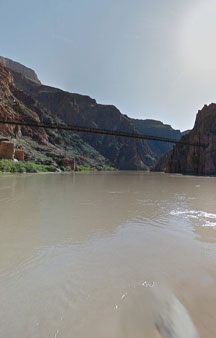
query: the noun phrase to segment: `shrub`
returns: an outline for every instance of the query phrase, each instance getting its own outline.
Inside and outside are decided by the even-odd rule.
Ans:
[[[28,173],[47,172],[54,172],[55,170],[55,168],[53,166],[37,164],[32,162],[14,162],[13,160],[9,160],[1,159],[0,162],[0,172],[20,173]]]

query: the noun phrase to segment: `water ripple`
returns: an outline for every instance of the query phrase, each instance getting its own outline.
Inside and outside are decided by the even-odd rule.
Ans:
[[[175,216],[182,216],[186,218],[187,219],[196,219],[202,222],[201,226],[202,225],[204,227],[216,227],[216,222],[211,221],[214,220],[216,220],[216,214],[203,211],[199,210],[187,210],[189,209],[182,210],[176,209],[178,210],[172,210],[170,213],[170,215]]]

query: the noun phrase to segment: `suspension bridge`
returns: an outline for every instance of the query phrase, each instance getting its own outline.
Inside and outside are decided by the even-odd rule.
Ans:
[[[88,133],[102,135],[122,137],[137,139],[147,140],[152,141],[165,142],[175,144],[179,144],[191,146],[207,148],[208,146],[207,144],[199,143],[192,143],[181,140],[173,139],[157,136],[146,135],[135,133],[130,133],[123,131],[115,130],[111,130],[96,128],[81,126],[74,125],[56,124],[37,123],[33,122],[25,122],[5,120],[0,120],[0,124],[4,124],[18,126],[23,126],[35,128],[52,129],[70,131],[75,132]]]

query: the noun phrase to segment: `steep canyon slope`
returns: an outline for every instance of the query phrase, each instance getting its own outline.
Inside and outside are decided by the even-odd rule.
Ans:
[[[98,104],[95,100],[87,96],[66,92],[59,89],[43,85],[39,85],[31,80],[27,79],[21,74],[16,72],[12,72],[17,87],[40,103],[51,115],[56,117],[60,120],[67,124],[71,124],[90,127],[124,131],[134,133],[138,132],[129,119],[122,114],[115,106]],[[113,166],[119,169],[148,169],[156,160],[155,155],[149,146],[146,141],[107,136],[101,136],[83,133],[81,136],[83,140],[89,144],[111,162]]]
[[[93,166],[102,166],[108,164],[107,160],[88,144],[83,141],[78,135],[69,135],[65,132],[57,132],[53,130],[48,130],[7,125],[0,125],[0,137],[12,139],[16,142],[16,147],[24,150],[26,159],[44,162],[52,160],[57,161],[65,157],[76,157],[81,164],[89,164]],[[50,115],[48,111],[43,107],[33,98],[29,96],[15,86],[14,80],[9,70],[0,64],[0,119],[5,120],[26,121],[38,123],[42,122],[47,123],[56,123],[60,121]]]
[[[212,104],[204,106],[202,110],[198,111],[194,127],[189,133],[182,138],[185,142],[206,144],[208,146],[206,148],[200,147],[188,146],[179,144],[175,146],[173,150],[166,166],[166,172],[171,173],[178,173],[194,175],[216,175],[216,104],[212,103]]]
[[[140,133],[147,134],[152,133],[157,136],[169,136],[175,138],[181,138],[181,131],[175,131],[169,126],[164,124],[159,121],[149,120],[139,120],[131,119],[119,111],[115,106],[98,104],[96,101],[88,96],[70,93],[53,87],[42,85],[34,71],[11,60],[0,57],[0,63],[4,64],[10,71],[10,75],[13,80],[14,94],[16,90],[16,95],[32,113],[27,116],[19,110],[19,117],[28,120],[28,118],[34,116],[41,121],[46,122],[58,121],[62,123],[79,125],[91,127],[125,131],[132,133]],[[53,151],[44,151],[48,157],[56,158],[66,152],[68,156],[75,156],[79,161],[86,160],[92,164],[99,165],[110,165],[120,169],[137,169],[146,170],[150,168],[166,151],[170,149],[170,145],[147,141],[108,136],[103,136],[88,134],[65,133],[57,131],[43,131],[44,136],[41,141],[40,133],[32,139],[30,134],[24,135],[29,137],[29,144],[28,151],[31,147],[33,141],[40,144],[38,151],[43,153],[44,142],[48,143],[52,145]],[[17,138],[17,142],[23,143],[23,138]],[[57,147],[60,150],[55,152],[53,147]],[[15,108],[13,112],[18,112]],[[24,136],[21,132],[20,136]],[[18,137],[18,133],[14,136]]]
[[[154,135],[160,137],[169,138],[171,139],[180,140],[183,135],[183,134],[180,130],[176,130],[174,129],[169,125],[165,124],[160,121],[149,119],[142,120],[140,119],[130,119],[131,121],[140,133],[144,135]],[[149,141],[148,143],[155,154],[157,154],[159,158],[168,151],[173,148],[173,144],[164,142]]]

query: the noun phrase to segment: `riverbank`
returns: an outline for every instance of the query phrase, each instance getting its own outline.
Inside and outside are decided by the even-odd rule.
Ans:
[[[17,161],[0,159],[0,173],[29,173],[48,172],[55,172],[56,170],[56,168],[50,165],[37,164],[32,162],[25,162]]]
[[[16,161],[10,160],[0,159],[0,174],[5,173],[31,173],[52,172],[72,172],[71,168],[69,167],[58,167],[60,168],[50,165],[38,164],[33,162],[27,161],[26,162]],[[115,169],[110,167],[102,168],[94,168],[87,166],[78,165],[77,167],[77,171],[114,171]]]

